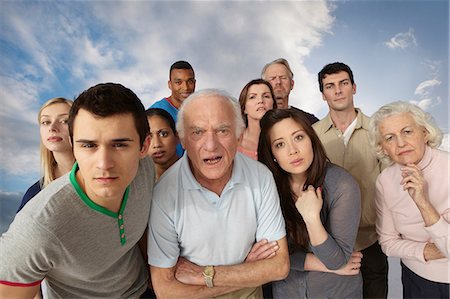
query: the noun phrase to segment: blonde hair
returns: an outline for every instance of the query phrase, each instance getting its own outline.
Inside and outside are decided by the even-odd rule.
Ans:
[[[46,187],[49,183],[56,179],[56,175],[55,172],[57,164],[53,154],[43,143],[40,137],[40,161],[42,177],[42,181],[40,183],[42,189]],[[60,97],[56,97],[58,98],[53,98],[44,103],[41,107],[38,114],[38,123],[40,126],[41,119],[41,115],[43,110],[51,105],[61,103],[66,104],[71,108],[73,101]]]
[[[424,111],[419,107],[408,102],[398,101],[387,104],[383,106],[371,116],[369,127],[369,140],[371,145],[375,150],[378,157],[381,161],[387,165],[393,164],[392,159],[387,155],[384,152],[381,145],[381,137],[379,129],[379,124],[386,118],[395,115],[409,113],[416,123],[416,124],[424,128],[427,132],[427,145],[433,148],[437,148],[441,144],[443,136],[441,131],[430,114]]]

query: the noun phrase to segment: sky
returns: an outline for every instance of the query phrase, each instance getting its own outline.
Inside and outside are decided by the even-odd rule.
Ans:
[[[27,188],[39,179],[39,132],[37,114],[40,107],[46,100],[55,97],[74,98],[84,90],[100,82],[118,82],[133,90],[147,107],[160,98],[170,95],[167,85],[169,66],[177,60],[188,60],[195,70],[198,90],[211,87],[225,89],[236,97],[247,82],[260,76],[261,69],[268,62],[281,57],[288,59],[294,74],[295,85],[289,103],[322,118],[327,114],[328,107],[322,99],[317,82],[317,74],[325,64],[338,61],[348,64],[353,70],[356,86],[355,105],[369,116],[382,105],[396,100],[410,101],[432,114],[445,135],[442,148],[449,150],[449,76],[449,4],[448,0],[436,1],[205,1],[0,1],[0,205],[2,226],[7,221],[3,212],[11,210],[12,202],[16,205]]]

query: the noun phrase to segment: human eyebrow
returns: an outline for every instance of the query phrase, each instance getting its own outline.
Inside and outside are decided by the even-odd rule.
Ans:
[[[110,140],[114,143],[121,142],[133,142],[134,140],[130,138],[118,138]]]
[[[272,140],[271,144],[273,145],[274,144],[278,142],[283,140],[283,138],[279,137],[281,138],[279,138]]]
[[[134,140],[130,138],[116,138],[111,140],[112,143],[131,142],[135,141]],[[74,141],[77,143],[93,143],[97,142],[95,140],[83,139],[78,139]]]
[[[306,132],[302,129],[298,129],[300,130],[295,130],[297,131],[292,132],[291,136],[295,135],[299,133],[303,133],[301,132],[305,133]]]

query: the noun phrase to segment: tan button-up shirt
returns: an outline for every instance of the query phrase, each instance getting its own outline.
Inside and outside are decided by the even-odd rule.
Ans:
[[[370,146],[368,127],[370,118],[363,114],[359,109],[355,109],[357,112],[357,122],[354,130],[346,147],[343,140],[342,134],[334,125],[329,114],[324,118],[312,126],[314,128],[325,148],[327,155],[331,162],[344,168],[353,175],[359,184],[361,191],[361,216],[358,233],[355,245],[355,250],[361,250],[370,246],[376,242],[377,238],[375,227],[376,217],[376,213],[374,200],[375,194],[375,181],[382,168],[381,162],[376,157],[374,151]]]

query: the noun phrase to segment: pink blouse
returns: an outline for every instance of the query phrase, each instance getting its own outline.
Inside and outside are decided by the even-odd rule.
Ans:
[[[449,271],[450,267],[448,256],[450,251],[450,206],[449,177],[450,153],[431,148],[427,146],[423,157],[418,165],[422,172],[427,183],[430,202],[441,216],[438,222],[426,228],[419,210],[407,191],[403,190],[400,184],[402,178],[399,164],[395,164],[385,169],[378,177],[376,184],[376,196],[377,220],[376,227],[380,244],[386,255],[399,257],[406,266],[418,275],[426,279],[437,282],[450,283]],[[427,242],[434,243],[446,258],[425,261],[423,251]]]

